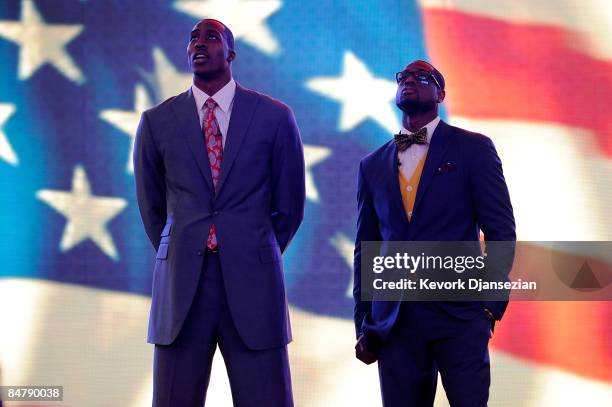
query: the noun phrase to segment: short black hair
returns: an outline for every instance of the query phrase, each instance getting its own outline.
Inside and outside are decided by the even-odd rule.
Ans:
[[[234,49],[234,37],[232,31],[222,22],[218,20],[211,18],[207,18],[203,20],[206,21],[206,20],[215,21],[219,23],[224,27],[224,31],[222,34],[225,38],[228,45],[228,48],[233,51]]]
[[[441,90],[444,90],[445,88],[445,80],[443,76],[436,68],[432,66],[433,68],[433,74],[436,79],[437,79],[439,84],[441,88]]]
[[[424,63],[428,65],[432,68],[433,72],[433,75],[439,84],[440,85],[440,89],[443,90],[445,89],[445,80],[443,76],[440,71],[439,71],[430,63],[426,61],[422,60],[414,60],[416,61],[412,61],[409,65],[419,62]]]

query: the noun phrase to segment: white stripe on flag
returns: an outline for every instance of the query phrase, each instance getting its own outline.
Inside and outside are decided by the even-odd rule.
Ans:
[[[38,280],[4,279],[0,281],[0,320],[3,324],[0,336],[0,361],[2,384],[50,384],[63,385],[65,398],[63,405],[81,407],[114,405],[136,407],[151,406],[152,347],[145,342],[148,313],[150,301],[147,297]],[[295,401],[297,405],[304,407],[363,405],[376,407],[381,405],[376,365],[364,366],[354,358],[354,334],[352,321],[318,315],[291,308],[295,341],[289,346]],[[574,407],[587,399],[590,405],[604,405],[612,397],[610,384],[582,378],[499,352],[492,352],[493,379],[490,404],[496,406],[546,407]],[[225,407],[232,405],[226,371],[217,352],[207,399],[210,405]],[[441,385],[439,386],[436,406],[447,406]],[[497,329],[504,329],[503,321]]]
[[[517,222],[517,235],[519,240],[579,241],[583,240],[604,241],[612,240],[612,219],[607,216],[612,203],[612,189],[609,182],[612,177],[612,162],[599,153],[594,135],[589,131],[555,124],[498,120],[485,120],[454,116],[450,118],[450,123],[471,131],[479,132],[492,138],[501,158]]]

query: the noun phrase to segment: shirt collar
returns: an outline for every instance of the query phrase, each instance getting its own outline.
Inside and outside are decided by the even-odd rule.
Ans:
[[[232,78],[229,82],[213,95],[211,96],[206,93],[193,84],[192,85],[192,92],[194,96],[198,110],[202,110],[207,99],[211,97],[214,99],[218,106],[224,113],[228,113],[234,98],[236,91],[236,81]]]
[[[424,126],[427,130],[427,142],[430,143],[431,141],[432,136],[437,126],[441,119],[438,115],[437,117]],[[414,133],[402,126],[400,133],[405,134],[410,134]]]

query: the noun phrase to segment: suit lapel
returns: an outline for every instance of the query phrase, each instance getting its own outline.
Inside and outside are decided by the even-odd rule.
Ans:
[[[194,156],[196,162],[209,188],[213,190],[212,176],[209,161],[206,152],[206,148],[203,131],[199,122],[199,118],[195,101],[191,88],[189,90],[177,96],[176,101],[172,106],[175,114],[180,125],[181,132]]]
[[[226,140],[226,145],[224,146],[220,177],[217,186],[217,196],[223,187],[234,162],[246,135],[248,127],[251,122],[257,103],[257,99],[250,93],[241,86],[237,84]]]
[[[422,201],[435,173],[440,164],[449,145],[449,126],[442,121],[440,121],[431,139],[431,144],[428,150],[418,187],[413,212],[414,214],[418,209],[419,205]]]
[[[391,200],[394,206],[394,212],[397,217],[402,220],[403,223],[408,224],[408,220],[403,206],[403,202],[400,189],[399,176],[398,170],[399,166],[398,151],[396,143],[392,140],[388,146],[384,159],[386,164],[384,178],[388,183],[388,187],[391,192]]]

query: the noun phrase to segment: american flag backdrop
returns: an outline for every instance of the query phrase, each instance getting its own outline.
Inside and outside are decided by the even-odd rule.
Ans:
[[[306,218],[284,259],[294,338],[289,347],[296,406],[381,406],[376,366],[362,366],[353,356],[352,250],[355,229],[357,172],[360,158],[388,140],[400,127],[400,113],[394,105],[394,74],[415,58],[430,60],[446,77],[447,96],[441,116],[450,123],[491,136],[501,156],[514,207],[519,240],[612,240],[612,9],[606,0],[454,0],[386,1],[233,0],[172,1],[154,0],[1,0],[0,7],[0,244],[3,251],[0,273],[0,385],[63,385],[65,401],[54,405],[139,407],[151,404],[152,346],[145,343],[154,253],[144,233],[136,204],[131,156],[135,132],[141,112],[190,86],[186,52],[189,33],[196,21],[209,16],[225,22],[235,32],[237,57],[232,66],[236,81],[288,103],[294,109],[305,146],[307,193]],[[608,406],[612,401],[612,308],[609,302],[513,302],[491,341],[492,375],[491,406]],[[220,356],[214,367],[208,396],[209,406],[231,406],[229,386]],[[439,391],[435,406],[448,406],[443,392]]]

